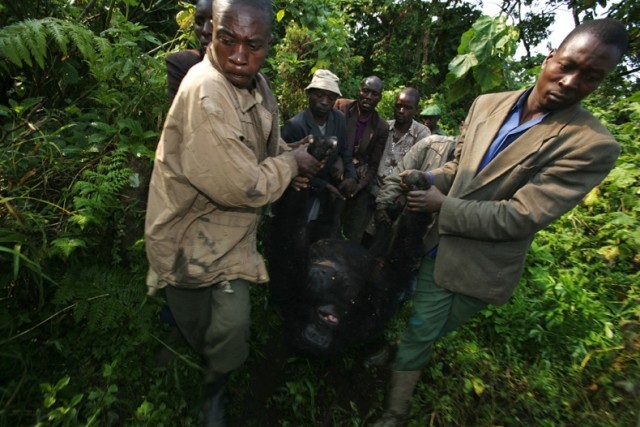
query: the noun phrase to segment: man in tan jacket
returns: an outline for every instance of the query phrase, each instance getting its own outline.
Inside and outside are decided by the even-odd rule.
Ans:
[[[437,338],[454,329],[489,304],[505,304],[514,291],[522,272],[527,251],[535,234],[576,205],[613,168],[621,147],[602,124],[580,105],[580,101],[595,90],[621,59],[627,47],[628,36],[621,22],[608,19],[587,22],[575,28],[560,45],[547,56],[535,86],[527,90],[485,95],[478,97],[469,112],[452,161],[425,174],[432,185],[429,190],[408,192],[407,205],[412,211],[438,213],[437,222],[429,229],[425,248],[428,252],[421,263],[413,307],[414,311],[400,343],[394,362],[387,410],[376,426],[395,426],[401,424],[407,413],[413,390],[427,361]]]
[[[272,3],[268,0],[215,0],[213,8],[213,32],[205,60],[192,67],[182,82],[168,115],[156,153],[149,195],[145,231],[147,257],[157,282],[152,285],[166,288],[167,299],[178,326],[189,343],[205,357],[204,381],[207,387],[205,407],[205,425],[224,426],[223,392],[226,375],[241,365],[247,357],[250,319],[249,284],[268,282],[268,276],[263,259],[256,247],[256,232],[263,207],[279,198],[296,175],[314,175],[321,165],[303,147],[290,152],[281,140],[275,99],[264,78],[259,72],[271,43]]]

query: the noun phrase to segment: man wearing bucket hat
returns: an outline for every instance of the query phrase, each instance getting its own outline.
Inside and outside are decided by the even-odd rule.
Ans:
[[[435,105],[431,105],[424,108],[420,114],[423,124],[428,127],[432,135],[446,135],[442,129],[438,126],[438,122],[442,114],[441,109]]]
[[[314,74],[311,82],[305,89],[308,100],[308,108],[294,116],[285,123],[282,130],[282,137],[288,143],[293,143],[311,135],[315,138],[323,138],[337,137],[338,149],[330,157],[326,159],[324,167],[309,182],[310,208],[309,219],[311,223],[310,236],[312,240],[329,237],[339,237],[340,223],[340,217],[345,201],[345,196],[353,194],[356,188],[356,173],[351,154],[348,149],[346,125],[346,120],[344,114],[333,107],[336,100],[341,94],[339,87],[339,78],[329,70],[318,69]],[[343,171],[336,171],[333,166],[339,156],[344,166]]]

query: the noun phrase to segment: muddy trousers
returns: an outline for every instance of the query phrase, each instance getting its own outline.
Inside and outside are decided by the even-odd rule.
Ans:
[[[204,372],[204,383],[209,384],[217,382],[224,378],[227,374],[236,369],[245,361],[249,353],[250,313],[249,282],[242,280],[234,280],[204,288],[194,289],[184,289],[168,286],[166,292],[168,303],[178,326],[187,341],[196,351],[204,356],[205,363]]]
[[[434,342],[446,333],[455,329],[488,305],[475,298],[451,292],[436,285],[433,279],[435,259],[426,255],[421,263],[418,275],[418,283],[413,299],[413,312],[399,345],[393,365],[393,371],[421,371],[431,356]]]

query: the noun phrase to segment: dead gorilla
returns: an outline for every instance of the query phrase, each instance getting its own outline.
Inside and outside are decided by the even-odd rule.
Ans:
[[[337,355],[346,345],[366,342],[379,337],[389,319],[399,308],[399,295],[410,280],[422,254],[422,239],[431,220],[428,214],[403,212],[396,222],[392,238],[383,247],[382,256],[375,257],[361,246],[348,241],[332,239],[324,239],[310,244],[307,231],[307,196],[304,191],[298,192],[288,189],[278,203],[273,206],[274,216],[266,226],[265,247],[271,279],[270,285],[272,302],[278,307],[283,317],[285,338],[293,350],[306,355],[326,357]],[[421,174],[415,174],[410,177],[419,181],[418,188],[429,187]]]

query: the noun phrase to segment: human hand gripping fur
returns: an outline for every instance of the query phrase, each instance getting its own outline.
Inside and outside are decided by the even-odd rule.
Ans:
[[[301,145],[292,152],[298,166],[299,175],[307,177],[312,177],[320,170],[322,166],[322,162],[317,159],[307,152],[308,145]]]
[[[310,180],[309,176],[299,175],[294,177],[291,183],[292,188],[296,191],[300,191],[307,188]],[[293,143],[289,144],[289,146],[295,149],[300,149],[302,147],[306,152],[308,147],[313,141],[313,135],[308,135],[300,140]],[[296,155],[294,152],[294,157]]]
[[[407,204],[406,205],[408,210],[414,212],[426,212],[431,213],[439,211],[446,196],[436,187],[431,185],[427,190],[413,190],[414,187],[412,182],[408,182],[405,178],[410,176],[415,177],[421,177],[428,182],[426,172],[413,170],[407,170],[400,173],[400,175],[403,179],[401,186],[409,191],[406,195]]]
[[[292,180],[291,185],[295,191],[300,191],[307,188],[311,177],[317,173],[324,166],[326,159],[332,155],[337,149],[337,137],[322,137],[317,141],[315,141],[313,135],[307,135],[306,137],[290,145],[296,147],[293,153],[294,157],[298,154],[301,158],[310,157],[318,161],[312,166],[310,170],[303,169],[300,162],[296,156],[299,168],[299,175]],[[296,153],[299,151],[304,154]]]
[[[357,193],[358,189],[358,184],[355,178],[351,177],[343,180],[339,187],[340,192],[347,198],[351,198]]]

